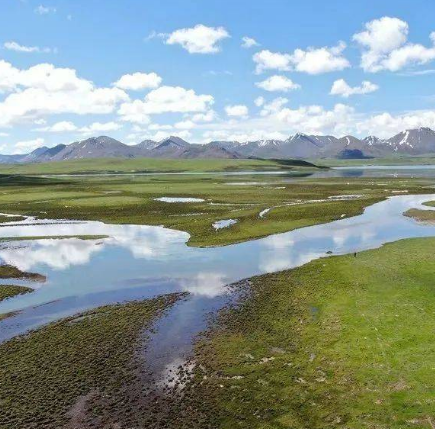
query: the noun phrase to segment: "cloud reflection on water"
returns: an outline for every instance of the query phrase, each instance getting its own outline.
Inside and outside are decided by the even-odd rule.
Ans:
[[[69,223],[28,225],[23,221],[23,225],[17,224],[0,228],[0,237],[35,237],[58,236],[80,236],[107,235],[108,238],[92,240],[84,240],[77,238],[31,240],[27,242],[20,242],[20,246],[16,246],[16,241],[12,246],[0,249],[0,257],[5,263],[14,265],[23,270],[30,270],[41,264],[54,269],[63,270],[75,265],[88,264],[93,254],[103,251],[108,245],[128,249],[135,258],[164,258],[175,245],[184,244],[188,238],[188,233],[157,227],[129,225],[108,225],[98,222]]]
[[[194,295],[198,295],[211,298],[224,294],[226,290],[225,286],[228,284],[228,278],[224,274],[213,272],[201,272],[194,276],[190,279],[186,279],[182,280],[182,289]]]
[[[195,297],[214,298],[224,294],[228,283],[256,275],[296,267],[323,256],[329,251],[337,254],[364,250],[403,238],[435,235],[435,226],[421,225],[409,218],[403,217],[402,213],[410,208],[420,208],[423,201],[435,200],[435,195],[419,196],[397,196],[368,208],[363,215],[339,220],[331,223],[303,228],[253,241],[215,248],[193,248],[186,245],[188,233],[157,227],[129,225],[106,225],[100,222],[89,222],[50,224],[29,224],[28,220],[0,227],[0,237],[50,236],[69,235],[105,235],[109,238],[90,240],[81,240],[77,238],[40,240],[13,243],[0,249],[0,258],[6,263],[16,266],[22,270],[39,272],[47,276],[48,282],[34,293],[20,296],[0,303],[0,313],[23,309],[53,301],[69,299],[68,310],[72,314],[75,310],[73,299],[80,298],[82,302],[89,295],[89,305],[94,306],[121,300],[131,296],[148,297],[175,291],[188,291]],[[16,323],[20,317],[14,317]]]

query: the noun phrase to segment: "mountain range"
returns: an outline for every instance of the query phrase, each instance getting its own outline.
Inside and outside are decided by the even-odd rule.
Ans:
[[[185,159],[202,158],[221,158],[232,159],[255,158],[276,159],[299,158],[324,158],[359,159],[390,156],[395,155],[420,155],[435,154],[435,132],[429,128],[419,128],[404,131],[388,139],[382,139],[372,136],[361,139],[351,136],[347,136],[339,138],[333,136],[311,135],[299,133],[291,136],[285,140],[263,140],[243,142],[231,141],[213,141],[207,144],[192,144],[178,137],[172,136],[158,142],[151,140],[145,140],[135,145],[127,145],[117,140],[106,136],[94,137],[66,145],[62,144],[49,148],[41,147],[28,154],[16,155],[0,155],[0,163],[22,163],[60,161],[89,158],[135,158],[139,157],[162,158],[181,158]]]

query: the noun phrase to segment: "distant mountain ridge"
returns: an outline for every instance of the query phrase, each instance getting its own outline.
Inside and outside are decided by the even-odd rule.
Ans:
[[[435,154],[435,131],[429,128],[419,128],[404,131],[388,139],[381,139],[375,136],[369,136],[361,140],[351,135],[338,138],[333,136],[311,135],[300,133],[291,136],[285,140],[263,140],[242,142],[232,141],[213,141],[207,144],[192,144],[179,137],[171,136],[158,142],[151,140],[145,140],[135,145],[127,145],[117,140],[107,136],[94,137],[72,143],[68,145],[62,144],[49,148],[41,147],[28,154],[18,155],[0,155],[0,164],[60,161],[89,158],[136,158],[140,157],[193,159],[198,158],[240,159],[247,158],[283,159],[294,158],[305,159],[330,158],[353,159],[391,156],[395,154],[408,155],[418,155]]]

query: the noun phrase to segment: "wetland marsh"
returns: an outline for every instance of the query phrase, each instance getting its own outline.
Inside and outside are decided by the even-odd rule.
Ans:
[[[21,425],[51,427],[164,427],[225,428],[241,427],[306,428],[357,427],[358,421],[381,425],[392,418],[390,427],[427,427],[432,407],[429,392],[419,389],[424,405],[409,407],[415,397],[406,394],[417,381],[429,356],[423,353],[409,368],[404,362],[416,353],[415,347],[403,347],[400,361],[393,361],[394,353],[384,354],[393,341],[390,322],[402,320],[408,307],[416,308],[415,319],[423,310],[427,318],[418,347],[428,347],[435,320],[423,300],[430,294],[431,249],[435,225],[402,215],[412,210],[431,217],[435,198],[433,177],[365,177],[296,178],[283,171],[280,175],[173,175],[105,177],[89,176],[55,178],[3,176],[0,209],[4,213],[0,229],[0,257],[7,274],[13,268],[16,277],[0,280],[5,297],[0,304],[0,352],[5,362],[0,389],[0,405],[7,405],[8,414],[0,413],[0,421],[5,428]],[[50,393],[31,391],[32,399],[19,394],[31,377],[39,387],[52,380]],[[401,285],[392,302],[387,304],[401,257],[414,251],[397,273]],[[369,310],[371,318],[377,317],[377,329],[385,329],[382,337],[366,335]],[[391,395],[381,368],[391,367],[391,384],[404,386]],[[343,350],[358,349],[361,336],[367,337],[367,352],[348,355]],[[400,336],[410,344],[417,331],[399,326]],[[59,369],[73,364],[74,372],[49,372],[48,361],[54,361]],[[362,383],[365,375],[379,395],[368,395]],[[113,371],[97,356],[108,356],[118,360]],[[348,409],[341,403],[351,383],[353,392]],[[364,357],[369,367],[356,371],[355,364]],[[96,348],[95,358],[90,364],[85,357]],[[415,283],[420,284],[417,294],[406,288]],[[429,389],[433,373],[424,369]],[[380,412],[368,411],[372,400]],[[71,389],[59,390],[66,379]],[[378,363],[379,346],[385,364]],[[42,375],[35,372],[42,364],[45,369]],[[361,272],[373,273],[362,281]],[[73,363],[63,357],[72,353]],[[51,394],[61,398],[52,403]]]

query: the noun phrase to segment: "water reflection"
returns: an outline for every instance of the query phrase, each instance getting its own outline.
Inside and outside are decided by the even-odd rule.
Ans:
[[[25,246],[8,248],[0,250],[0,258],[8,264],[13,265],[24,271],[31,271],[37,266],[44,264],[53,269],[62,270],[66,269],[74,265],[81,265],[89,262],[93,253],[98,252],[100,249],[94,243],[78,239],[66,239],[62,240],[43,240],[32,242]]]
[[[328,170],[322,170],[314,173],[309,177],[314,178],[331,178],[336,177],[359,178],[363,177],[370,178],[388,178],[392,177],[395,178],[399,177],[404,178],[435,178],[435,165],[404,165],[400,166],[366,165],[361,166],[335,167]]]
[[[229,278],[222,273],[212,272],[201,272],[194,276],[190,279],[186,279],[182,281],[182,290],[189,292],[193,295],[197,295],[202,296],[209,298],[213,298],[220,295],[224,294],[226,290],[225,286],[229,283]]]
[[[435,195],[421,196],[400,195],[369,207],[363,215],[336,221],[328,224],[309,227],[252,241],[219,248],[193,248],[185,245],[189,234],[160,227],[128,225],[106,225],[100,222],[57,222],[24,220],[16,223],[3,224],[0,230],[0,237],[26,237],[103,235],[109,237],[87,240],[76,238],[52,239],[12,242],[0,249],[0,258],[3,263],[14,265],[22,270],[41,273],[47,277],[47,282],[42,285],[35,284],[37,290],[33,293],[12,298],[0,303],[0,313],[19,311],[16,316],[0,321],[0,340],[4,340],[29,329],[85,309],[109,303],[149,297],[176,291],[191,291],[190,311],[201,314],[201,308],[209,308],[207,302],[214,306],[217,298],[225,294],[227,284],[254,275],[296,267],[331,252],[335,254],[345,253],[377,247],[385,243],[403,238],[435,235],[435,226],[423,225],[403,216],[403,212],[414,206],[428,210],[421,202],[435,199]]]

